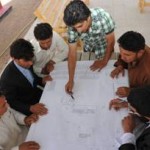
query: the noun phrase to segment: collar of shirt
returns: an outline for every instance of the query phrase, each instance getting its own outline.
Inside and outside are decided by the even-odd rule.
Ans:
[[[17,68],[25,77],[31,84],[33,87],[33,83],[34,79],[30,70],[22,67],[19,65],[14,61],[14,63]]]
[[[23,73],[25,70],[29,70],[25,68],[24,68],[19,65],[14,61],[14,63],[18,70]]]
[[[48,51],[52,51],[54,46],[53,47],[54,43],[54,31],[53,33],[52,42],[50,48],[46,50],[45,50],[42,48],[41,47],[39,43],[36,39],[33,39],[30,41],[34,47],[34,53],[38,53],[43,52],[47,53]]]

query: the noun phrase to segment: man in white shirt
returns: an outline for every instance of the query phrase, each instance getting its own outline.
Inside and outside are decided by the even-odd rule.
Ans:
[[[39,76],[41,76],[49,74],[54,68],[54,64],[62,61],[66,60],[68,56],[68,46],[64,40],[54,31],[53,30],[50,24],[46,23],[38,23],[34,29],[34,33],[35,39],[34,38],[31,42],[33,45],[35,49],[34,66],[33,66],[35,73]]]
[[[130,114],[123,119],[122,122],[124,133],[121,137],[117,139],[118,147],[119,150],[150,150],[150,86],[146,86],[146,87],[135,88],[131,90],[127,99],[128,99],[128,108],[131,110],[132,114],[132,115]],[[135,119],[135,115],[141,118],[143,118],[147,120],[148,121],[144,130],[140,135],[138,138],[134,135],[134,132],[133,132],[136,126]],[[118,99],[117,99],[110,101],[110,108],[119,109],[125,107],[127,107],[127,105],[119,105],[122,101]]]
[[[34,114],[31,115],[27,117],[24,115],[14,110],[9,107],[6,99],[2,92],[0,90],[0,150],[39,150],[40,147],[39,144],[33,141],[23,142],[25,139],[28,130],[27,126],[31,125],[32,123],[37,121],[38,120],[38,116]]]

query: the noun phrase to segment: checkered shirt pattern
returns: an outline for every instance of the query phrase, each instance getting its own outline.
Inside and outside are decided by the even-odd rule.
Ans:
[[[70,27],[68,29],[68,42],[71,43],[75,43],[80,38],[84,43],[84,51],[86,52],[90,51],[91,52],[95,52],[96,59],[99,59],[104,57],[106,51],[107,43],[106,39],[106,35],[114,31],[115,25],[115,23],[109,13],[104,10],[100,8],[92,8],[94,9],[90,9],[91,13],[92,23],[90,28],[89,28],[88,32],[84,33],[78,33],[74,28]]]

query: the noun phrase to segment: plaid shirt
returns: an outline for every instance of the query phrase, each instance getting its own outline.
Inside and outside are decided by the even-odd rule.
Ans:
[[[105,57],[104,56],[106,51],[107,43],[106,38],[106,34],[108,34],[114,31],[115,25],[115,24],[112,18],[109,13],[100,8],[93,8],[95,9],[90,9],[91,13],[92,22],[91,26],[88,31],[89,32],[83,33],[79,33],[76,31],[71,27],[68,28],[68,42],[71,43],[75,43],[80,38],[84,43],[84,51],[94,51],[97,59]]]

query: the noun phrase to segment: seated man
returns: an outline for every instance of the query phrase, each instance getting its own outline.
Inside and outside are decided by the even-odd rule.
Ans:
[[[14,41],[10,47],[10,56],[11,56],[13,60],[7,65],[2,74],[0,80],[0,86],[1,90],[6,91],[6,97],[8,101],[8,102],[12,108],[26,115],[30,115],[31,113],[35,113],[41,115],[47,113],[47,109],[45,108],[44,104],[39,103],[40,98],[42,93],[42,90],[37,85],[44,86],[45,82],[51,79],[50,78],[49,76],[43,78],[43,79],[37,76],[34,72],[32,66],[33,62],[34,52],[33,54],[34,49],[30,42],[27,41],[23,39],[19,39],[15,41]]]
[[[132,31],[127,31],[129,32],[124,33],[118,40],[120,51],[120,56],[118,60],[115,64],[116,68],[111,72],[111,76],[114,77],[116,76],[116,78],[119,74],[120,73],[124,74],[124,69],[128,69],[129,79],[130,88],[128,88],[129,87],[122,87],[118,88],[117,93],[120,97],[126,97],[129,93],[130,89],[131,88],[145,86],[150,84],[150,71],[149,67],[150,61],[150,48],[145,45],[145,40],[143,36],[140,33]]]
[[[129,106],[131,111],[133,112],[131,113],[140,117],[143,117],[149,121],[146,127],[140,136],[136,139],[135,134],[134,136],[133,131],[135,128],[135,124],[133,116],[131,114],[127,116],[122,120],[122,124],[124,132],[124,134],[119,138],[118,142],[119,146],[119,150],[150,150],[150,123],[149,125],[150,119],[150,86],[145,86],[147,87],[142,88],[144,87],[135,88],[131,90],[127,99],[128,99]],[[114,105],[114,101],[113,99],[110,103],[110,108],[115,108],[116,105]]]
[[[34,35],[36,40],[33,40],[31,41],[35,49],[34,55],[35,53],[34,63],[33,67],[35,72],[38,76],[48,75],[54,68],[54,64],[58,62],[60,62],[67,59],[68,55],[68,47],[67,45],[60,35],[57,34],[48,23],[40,23],[39,25],[38,23],[34,29]]]
[[[40,148],[39,144],[33,141],[30,141],[22,143],[25,139],[28,129],[26,126],[32,125],[30,124],[38,120],[38,116],[34,114],[31,114],[33,115],[27,117],[24,115],[14,110],[9,107],[8,106],[7,99],[6,101],[5,97],[1,91],[0,92],[0,150],[39,150]],[[20,146],[17,146],[18,145]]]

